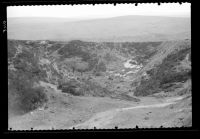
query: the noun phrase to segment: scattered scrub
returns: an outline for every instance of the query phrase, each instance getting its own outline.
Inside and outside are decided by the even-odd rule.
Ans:
[[[34,87],[34,83],[38,83],[38,80],[43,80],[46,76],[46,72],[40,69],[39,65],[38,64],[38,59],[31,50],[26,49],[22,49],[22,51],[16,55],[14,59],[10,59],[15,69],[15,70],[8,69],[8,107],[10,112],[15,112],[18,114],[22,114],[33,110],[44,104],[44,103],[48,101],[47,95],[45,94],[43,89],[38,87]],[[25,45],[25,41],[8,41],[8,53],[13,56],[16,52],[14,48],[18,45]]]
[[[177,87],[172,83],[180,82],[184,82],[191,78],[191,70],[176,71],[175,68],[186,56],[192,50],[189,48],[187,48],[171,54],[166,57],[161,64],[154,68],[146,72],[150,76],[149,80],[142,80],[140,84],[136,89],[135,95],[138,96],[144,96],[149,95],[160,92],[161,91],[172,91]]]
[[[68,93],[75,96],[80,96],[84,95],[82,91],[80,89],[80,85],[77,81],[73,80],[70,81],[62,83],[58,86],[58,89],[61,89],[63,93]]]
[[[101,62],[98,63],[95,68],[93,72],[95,76],[101,76],[103,72],[106,72],[107,68],[106,69],[106,64],[105,63],[101,61]]]
[[[9,79],[8,100],[10,110],[14,110],[16,113],[21,114],[26,113],[35,109],[36,109],[41,106],[48,101],[48,98],[43,89],[44,88],[36,87],[38,88],[33,87],[34,79],[32,79],[28,78],[28,76],[21,74],[17,73],[17,76],[15,73],[15,77]]]
[[[88,80],[85,80],[81,82],[81,83],[75,80],[71,80],[71,81],[66,82],[59,85],[58,88],[59,89],[61,89],[63,93],[67,93],[77,96],[98,96],[103,97],[108,96],[113,93],[111,92],[105,88],[102,87],[96,83],[92,82]]]

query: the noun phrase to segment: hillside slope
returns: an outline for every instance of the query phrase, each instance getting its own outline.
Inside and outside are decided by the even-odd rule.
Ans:
[[[157,93],[162,91],[167,92],[172,92],[177,88],[181,88],[182,84],[184,84],[191,79],[191,42],[187,40],[187,41],[170,42],[164,43],[163,44],[159,46],[157,53],[153,56],[149,62],[143,69],[139,71],[136,78],[135,79],[135,84],[138,80],[139,86],[138,84],[135,91],[135,95],[147,95]]]
[[[190,40],[175,41],[157,42],[88,42],[76,40],[66,42],[45,40],[40,41],[22,40],[8,40],[8,84],[9,88],[8,92],[10,125],[22,128],[26,128],[32,126],[40,128],[52,127],[52,124],[59,128],[65,128],[86,122],[96,114],[112,109],[110,115],[112,118],[115,109],[121,108],[130,109],[118,115],[105,126],[110,128],[117,123],[122,127],[133,127],[138,123],[130,117],[138,117],[138,121],[141,126],[150,127],[156,122],[157,127],[161,125],[172,126],[191,126],[191,44]],[[169,106],[162,103],[167,103],[168,99],[174,101],[174,98],[185,98]],[[147,120],[151,117],[143,118],[149,110],[153,111],[152,120]],[[156,117],[161,111],[168,114],[163,117]],[[138,108],[148,104],[144,109],[131,110],[133,106]],[[161,102],[164,108],[157,108]],[[170,116],[169,124],[165,123]],[[152,108],[152,106],[156,103],[156,108]],[[64,117],[70,117],[67,121]],[[88,108],[93,109],[92,113]],[[99,118],[104,120],[104,116]],[[183,119],[180,122],[179,118]]]

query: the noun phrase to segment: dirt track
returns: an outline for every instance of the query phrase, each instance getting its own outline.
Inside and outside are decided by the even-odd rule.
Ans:
[[[164,107],[169,105],[172,104],[177,103],[174,101],[182,99],[184,97],[178,97],[176,98],[175,98],[171,100],[166,100],[168,101],[164,103],[160,103],[151,105],[142,105],[131,107],[124,108],[120,108],[116,109],[103,112],[98,113],[95,115],[89,120],[83,123],[76,125],[72,127],[69,128],[71,128],[75,127],[76,128],[95,128],[93,127],[100,128],[105,128],[105,126],[113,122],[114,121],[113,119],[117,114],[122,113],[125,111],[127,111],[135,109],[140,109],[157,108]]]
[[[160,99],[153,97],[146,97],[140,98],[140,102],[125,101],[102,97],[84,97],[72,96],[65,94],[61,93],[53,87],[53,89],[49,89],[49,93],[51,100],[48,104],[48,109],[38,109],[30,113],[20,116],[15,116],[9,119],[9,127],[15,130],[29,130],[32,128],[37,130],[52,129],[64,129],[81,128],[90,129],[95,127],[98,128],[114,128],[116,125],[120,128],[133,128],[137,125],[140,127],[160,127],[161,125],[167,127],[175,127],[184,125],[184,120],[190,120],[191,116],[191,107],[185,107],[188,109],[183,109],[182,106],[172,106],[178,104],[182,101],[183,97],[164,98]]]

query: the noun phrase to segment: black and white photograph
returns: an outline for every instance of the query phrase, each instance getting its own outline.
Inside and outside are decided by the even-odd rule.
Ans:
[[[150,129],[155,128],[163,128],[192,127],[192,107],[191,54],[191,3],[161,3],[160,5],[156,3],[142,3],[137,5],[133,4],[121,4],[69,5],[41,5],[7,6],[7,33],[8,77],[8,129],[17,130],[49,130],[72,129],[111,129],[144,128]]]

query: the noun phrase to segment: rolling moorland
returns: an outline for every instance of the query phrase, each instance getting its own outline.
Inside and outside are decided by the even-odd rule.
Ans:
[[[45,40],[64,41],[79,40],[97,42],[127,42],[125,41],[134,42],[147,42],[158,41],[181,40],[191,38],[191,27],[190,18],[174,17],[145,16],[136,16],[131,15],[127,16],[122,16],[110,18],[94,19],[81,20],[76,19],[56,18],[31,18],[8,18],[8,39],[25,40]]]
[[[93,128],[131,128],[140,127],[144,128],[175,127],[192,127],[191,56],[190,23],[189,18],[159,17],[131,16],[118,17],[105,19],[82,20],[68,19],[40,18],[8,18],[8,108],[9,118],[8,122],[9,128],[16,130],[45,129],[52,129]]]

